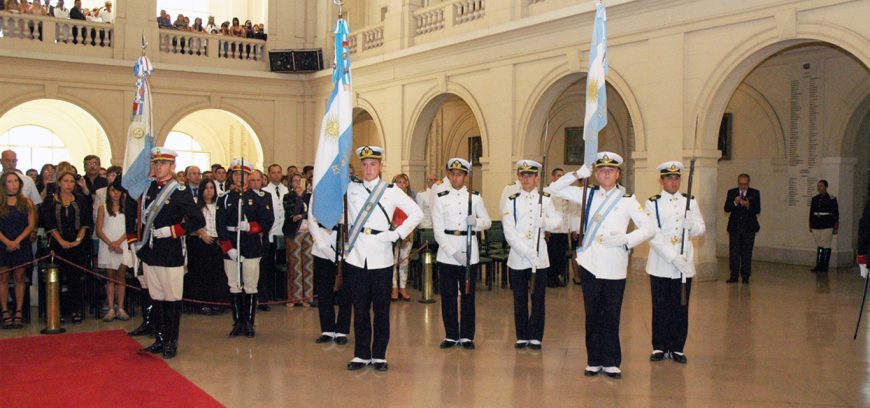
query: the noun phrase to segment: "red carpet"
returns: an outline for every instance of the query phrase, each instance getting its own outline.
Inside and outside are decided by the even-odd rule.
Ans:
[[[221,404],[167,365],[159,356],[137,354],[140,344],[119,330],[88,333],[67,334],[0,340],[0,404],[4,407],[109,407],[132,406],[159,407],[182,406],[186,408],[197,407],[219,407]]]

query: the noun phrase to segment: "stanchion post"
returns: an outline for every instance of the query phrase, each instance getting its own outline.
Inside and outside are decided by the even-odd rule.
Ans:
[[[52,262],[46,265],[46,320],[46,327],[40,331],[43,334],[58,334],[63,333],[67,330],[60,326],[60,305],[59,301],[60,287],[60,278],[58,265]]]
[[[433,294],[433,255],[427,245],[422,257],[423,277],[422,297],[418,302],[426,304],[434,303]]]

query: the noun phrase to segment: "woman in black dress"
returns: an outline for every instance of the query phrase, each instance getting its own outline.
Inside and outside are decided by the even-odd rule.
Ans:
[[[210,302],[229,302],[230,298],[228,288],[227,278],[224,272],[223,259],[223,253],[220,248],[217,237],[216,208],[217,191],[215,183],[212,179],[203,179],[198,188],[197,206],[203,213],[206,223],[205,227],[191,233],[187,238],[188,262],[188,272],[185,276],[184,290],[186,299]],[[210,305],[195,305],[198,312],[202,314],[213,314],[217,312],[221,312],[223,308]]]
[[[3,172],[0,178],[0,306],[2,306],[2,328],[19,328],[23,326],[23,316],[25,281],[25,271],[30,268],[21,265],[30,262],[33,258],[30,241],[30,236],[36,225],[36,209],[30,200],[22,194],[23,182],[20,175],[13,171]],[[9,313],[7,302],[9,287],[9,278],[10,274],[14,275],[16,308],[13,316]]]
[[[41,204],[39,220],[49,240],[49,248],[54,251],[56,255],[79,266],[90,268],[90,259],[92,241],[88,236],[89,232],[93,227],[93,210],[88,197],[75,193],[76,183],[75,175],[71,172],[66,171],[58,174],[57,182],[58,190],[55,194],[46,197],[46,201]],[[61,308],[64,314],[69,313],[73,323],[80,323],[82,319],[83,282],[81,272],[76,268],[63,261],[58,261],[61,280],[67,287],[67,292],[61,297]]]

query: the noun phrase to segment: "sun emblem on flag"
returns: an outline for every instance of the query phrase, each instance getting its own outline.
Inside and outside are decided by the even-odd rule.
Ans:
[[[338,120],[334,117],[328,118],[326,123],[325,130],[326,135],[333,139],[338,139],[340,132],[340,128]]]
[[[591,99],[596,100],[598,99],[598,87],[599,89],[598,81],[595,79],[591,79],[588,84],[588,87],[587,92]]]

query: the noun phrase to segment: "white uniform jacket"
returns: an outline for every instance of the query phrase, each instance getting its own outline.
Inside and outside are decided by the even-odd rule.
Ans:
[[[516,180],[514,183],[506,185],[503,189],[500,197],[499,204],[499,210],[503,215],[508,209],[502,205],[506,205],[508,197],[516,193],[521,191],[521,186],[519,180]]]
[[[627,272],[629,249],[634,247],[655,236],[655,223],[638,202],[633,194],[625,194],[624,190],[617,186],[606,192],[599,187],[589,188],[586,195],[593,198],[587,201],[588,209],[587,230],[585,231],[588,247],[578,246],[578,255],[576,259],[579,264],[599,279],[618,280],[626,278]],[[550,185],[551,194],[579,203],[583,203],[583,192],[581,187],[571,186],[576,180],[574,173],[569,173]],[[613,246],[605,246],[605,239],[621,238],[625,241],[625,245]],[[629,221],[633,221],[637,229],[630,233],[626,234]],[[615,200],[615,205],[611,207]]]
[[[550,199],[551,199],[555,210],[560,216],[562,221],[553,228],[548,228],[545,232],[556,233],[561,233],[565,234],[573,232],[579,232],[580,220],[580,204],[575,203],[572,201],[551,195]],[[544,188],[544,192],[550,193],[550,186]]]
[[[422,211],[410,196],[394,185],[390,185],[384,192],[380,199],[374,206],[369,217],[363,226],[365,228],[359,235],[354,246],[346,257],[346,262],[359,268],[377,269],[386,268],[394,265],[393,251],[391,242],[379,239],[374,231],[388,232],[390,228],[394,212],[398,207],[407,215],[407,219],[395,231],[402,240],[415,229],[422,219]],[[353,224],[369,196],[369,192],[382,180],[378,178],[372,181],[355,180],[349,184],[347,192],[349,229],[353,230]]]
[[[336,261],[337,230],[340,224],[336,224],[335,229],[331,230],[325,229],[320,225],[315,217],[311,206],[309,206],[308,217],[309,232],[312,236],[313,241],[313,245],[310,252],[314,256],[332,261]]]
[[[463,186],[459,191],[449,187],[436,195],[432,208],[432,221],[434,236],[439,246],[436,261],[442,263],[461,266],[453,256],[457,252],[466,253],[466,236],[455,233],[467,231],[466,219],[468,215],[468,202],[469,196],[467,187]],[[478,192],[473,192],[471,213],[477,220],[473,230],[477,232],[489,229],[492,223],[481,197]],[[472,236],[471,251],[471,264],[479,264],[479,246],[476,234]]]
[[[537,269],[542,269],[550,266],[544,232],[538,233],[537,220],[542,216],[541,205],[543,205],[544,230],[554,228],[563,221],[553,206],[552,200],[549,194],[545,192],[541,204],[539,204],[539,194],[536,188],[530,192],[521,191],[508,196],[501,207],[505,208],[502,214],[502,220],[505,237],[511,248],[507,264],[509,268],[517,270],[532,269],[531,259],[535,259],[535,265]],[[534,243],[539,239],[539,247]]]
[[[431,214],[432,200],[432,189],[434,188],[434,184],[433,187],[421,192],[416,195],[416,202],[421,209],[423,213],[423,218],[419,224],[419,228],[424,229],[432,229],[432,218]]]
[[[283,205],[284,196],[288,194],[289,190],[285,185],[281,184],[276,185],[270,182],[260,190],[262,190],[270,193],[272,201],[272,208],[274,212],[274,221],[273,226],[269,233],[268,240],[270,242],[274,242],[274,236],[283,236],[282,228],[284,224],[285,216]],[[279,245],[283,245],[283,243],[279,243]]]
[[[690,269],[686,277],[693,277],[695,273],[693,244],[690,238],[701,235],[705,232],[706,228],[703,218],[699,210],[696,199],[691,200],[690,209],[686,217],[691,219],[695,225],[691,230],[686,230],[686,237],[684,238],[682,233],[684,214],[686,207],[686,196],[680,193],[672,194],[662,191],[661,193],[649,198],[645,203],[646,210],[651,216],[657,227],[655,236],[650,242],[651,250],[649,254],[646,266],[646,272],[651,275],[659,277],[675,279],[681,278],[680,272],[672,263],[680,253],[681,242],[685,239],[684,254],[686,254]]]

